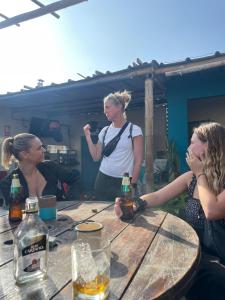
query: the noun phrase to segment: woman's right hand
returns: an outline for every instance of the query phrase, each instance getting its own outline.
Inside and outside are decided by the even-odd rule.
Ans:
[[[123,214],[122,210],[120,206],[122,200],[121,199],[123,198],[119,197],[116,197],[118,198],[115,198],[114,210],[115,214],[118,218],[121,218]],[[134,212],[137,210],[137,206],[136,208],[135,204],[133,204],[133,208]]]
[[[90,132],[91,127],[90,124],[86,124],[83,128],[83,129],[85,136],[90,136],[91,135]]]

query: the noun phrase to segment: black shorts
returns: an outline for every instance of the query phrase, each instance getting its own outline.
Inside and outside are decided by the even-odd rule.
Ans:
[[[225,300],[225,267],[220,261],[217,257],[208,254],[203,252],[199,270],[197,274],[196,279],[192,287],[186,296],[186,300],[199,300],[203,299],[206,300]]]
[[[95,195],[97,199],[97,200],[106,201],[115,201],[115,198],[121,196],[121,190],[122,178],[112,177],[105,174],[99,171],[96,178],[95,185]]]

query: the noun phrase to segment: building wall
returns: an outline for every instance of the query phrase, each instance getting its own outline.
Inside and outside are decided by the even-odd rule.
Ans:
[[[30,112],[24,111],[25,112],[15,114],[14,110],[9,108],[1,107],[0,110],[0,141],[1,143],[4,139],[5,135],[5,126],[9,126],[9,132],[8,132],[10,136],[13,136],[19,133],[25,132],[29,132],[30,122],[31,118],[34,117],[40,117],[40,118],[53,120],[56,119],[60,121],[61,125],[61,129],[63,136],[63,141],[61,142],[57,142],[52,138],[41,138],[43,144],[51,144],[55,145],[56,144],[65,145],[69,147],[70,147],[70,126],[69,122],[70,118],[68,116],[53,118],[47,114],[39,113],[36,110],[35,112],[29,111]],[[0,149],[0,153],[1,155],[1,151]]]
[[[176,141],[177,147],[181,162],[181,171],[188,169],[185,160],[185,153],[189,142],[188,139],[188,124],[189,120],[193,121],[195,117],[198,118],[208,119],[208,113],[210,109],[214,112],[211,113],[213,120],[218,121],[222,119],[221,114],[225,113],[224,106],[221,101],[219,108],[215,108],[213,101],[217,97],[221,97],[221,100],[225,94],[225,70],[221,69],[211,70],[199,72],[168,78],[167,85],[168,115],[168,136],[170,140],[174,139]],[[188,102],[190,107],[191,103],[198,103],[198,107],[193,112],[191,107],[189,114],[188,109]],[[210,103],[211,108],[207,105],[205,106],[203,99],[209,98],[212,97]],[[218,110],[221,110],[221,113],[217,115]],[[206,108],[208,106],[208,111]]]
[[[220,123],[225,126],[225,96],[220,96],[216,97],[212,97],[197,99],[192,99],[188,101],[188,118],[189,122],[202,121],[202,120],[211,121],[215,121]]]

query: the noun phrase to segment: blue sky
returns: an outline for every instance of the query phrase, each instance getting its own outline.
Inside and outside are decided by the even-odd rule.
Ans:
[[[125,68],[139,57],[143,61],[150,62],[153,58],[160,62],[171,62],[183,60],[187,57],[199,57],[212,54],[216,51],[225,52],[224,38],[225,34],[225,0],[219,0],[90,0],[57,12],[62,17],[58,20],[50,15],[21,23],[20,27],[13,26],[0,30],[0,93],[20,90],[24,84],[35,87],[38,78],[45,79],[45,84],[65,82],[70,78],[76,80],[81,78],[76,73],[80,73],[86,76],[91,75],[97,70],[104,72],[108,70],[115,71]],[[11,17],[21,11],[35,9],[35,5],[28,0],[0,0],[1,12]],[[55,0],[41,0],[45,4],[51,3]]]

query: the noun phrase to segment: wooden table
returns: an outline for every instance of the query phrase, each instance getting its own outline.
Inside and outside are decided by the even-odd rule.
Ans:
[[[128,223],[121,221],[114,216],[113,203],[99,202],[77,202],[59,202],[58,220],[49,224],[50,234],[56,236],[58,245],[49,254],[49,267],[47,280],[20,287],[16,286],[13,277],[13,245],[7,245],[7,241],[13,239],[13,229],[9,225],[6,211],[0,211],[0,299],[27,299],[34,300],[39,299],[43,300],[47,299],[62,300],[72,299],[71,270],[71,244],[76,238],[76,233],[71,229],[72,223],[83,220],[90,219],[100,222],[104,225],[103,236],[107,237],[112,241],[111,248],[111,265],[110,300],[120,299],[124,300],[159,299],[180,299],[190,285],[196,273],[199,261],[199,240],[194,230],[184,221],[170,214],[155,210],[147,210],[142,214],[137,214],[132,222]]]

